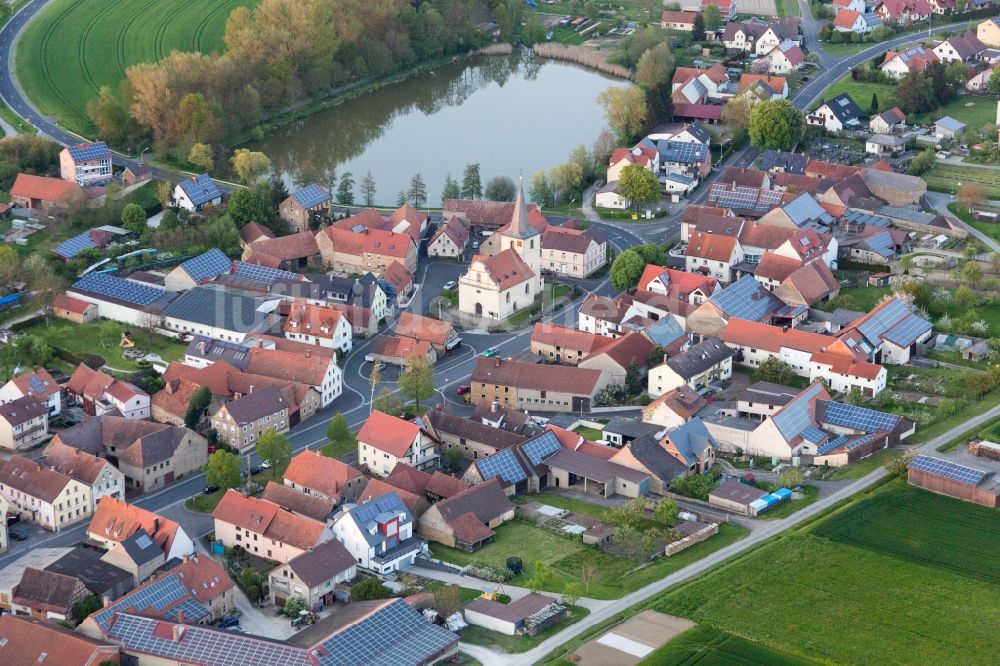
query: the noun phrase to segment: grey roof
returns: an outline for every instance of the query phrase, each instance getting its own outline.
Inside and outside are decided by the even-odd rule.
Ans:
[[[661,429],[659,426],[633,418],[614,416],[604,427],[602,432],[609,433],[619,434],[626,438],[634,439],[649,433],[655,433]]]
[[[707,429],[703,421],[697,416],[682,425],[667,432],[666,435],[685,459],[688,465],[692,465],[698,462],[699,456],[707,448],[718,449],[718,445]]]
[[[299,579],[310,587],[315,587],[339,575],[355,566],[355,562],[351,554],[341,542],[334,538],[319,545],[314,548],[291,559],[287,564]]]
[[[519,185],[514,207],[511,223],[505,227],[502,232],[505,236],[525,239],[539,235],[539,231],[531,225],[528,218],[527,205],[525,201],[522,181]]]
[[[667,347],[685,335],[684,329],[673,316],[667,316],[658,320],[644,330],[645,335],[656,345]]]
[[[211,287],[199,286],[183,294],[164,309],[164,316],[236,332],[259,332],[267,328],[268,313],[257,311],[268,299],[254,298]]]
[[[691,378],[701,373],[733,356],[733,350],[716,338],[709,338],[695,345],[686,351],[669,359],[665,362],[673,371],[686,380]]]
[[[669,454],[659,443],[654,434],[646,434],[634,440],[626,445],[631,454],[652,474],[661,480],[668,483],[681,474],[687,473],[687,466]]]
[[[376,530],[374,535],[369,532],[368,527],[377,522],[382,522],[392,516],[398,516],[401,523],[413,523],[413,516],[395,491],[393,491],[384,495],[348,509],[343,519],[350,518],[359,528],[360,532],[371,546],[377,546],[383,542],[383,537]]]
[[[866,142],[886,147],[893,148],[898,148],[906,145],[906,140],[899,136],[895,135],[877,134],[873,134],[867,138]]]
[[[771,149],[765,151],[762,157],[762,169],[766,171],[770,171],[778,169],[790,174],[804,175],[809,158],[804,154],[787,152],[779,150]]]
[[[935,125],[954,132],[959,132],[965,129],[967,125],[949,116],[945,116],[936,121]]]
[[[856,120],[863,114],[860,108],[854,101],[848,93],[843,93],[824,103],[842,124],[852,120]]]
[[[618,478],[638,484],[642,483],[648,479],[648,475],[642,472],[610,461],[603,458],[564,448],[561,448],[546,458],[546,463],[550,468],[565,470],[571,474],[601,483],[611,483]]]
[[[144,529],[140,528],[127,538],[119,542],[131,560],[138,565],[142,565],[157,558],[161,558],[164,554],[163,550],[155,543]]]
[[[229,342],[196,335],[188,345],[185,351],[186,355],[207,360],[211,362],[225,361],[241,370],[246,370],[250,359],[250,347],[236,343]]]
[[[710,135],[707,129],[701,123],[695,122],[687,125],[684,129],[695,138],[704,144],[708,144],[710,141]]]
[[[131,588],[132,575],[128,572],[101,560],[104,552],[91,548],[77,546],[44,569],[77,578],[94,594],[102,595],[116,589]],[[162,551],[154,544],[153,549],[161,556]]]
[[[712,497],[715,497],[744,505],[748,505],[754,501],[768,494],[768,493],[751,485],[746,484],[736,479],[732,479],[725,482],[713,490],[708,494]]]
[[[750,385],[740,393],[739,400],[748,402],[765,403],[771,405],[784,406],[796,397],[801,391],[798,389],[770,382],[761,381]]]
[[[827,212],[816,200],[813,196],[807,193],[803,193],[781,208],[797,226],[802,227],[812,221],[819,221],[825,224],[832,224],[833,219]]]
[[[282,409],[286,410],[290,407],[282,395],[281,390],[273,385],[267,385],[226,404],[225,408],[236,423],[240,425],[252,423],[263,417],[278,414]]]
[[[210,177],[206,174],[202,174],[182,181],[178,184],[191,201],[193,205],[200,206],[222,196],[222,192]]]
[[[427,413],[426,418],[434,430],[459,437],[471,442],[481,443],[496,449],[502,449],[510,447],[525,441],[529,437],[503,428],[496,428],[471,418],[465,418],[434,409]]]

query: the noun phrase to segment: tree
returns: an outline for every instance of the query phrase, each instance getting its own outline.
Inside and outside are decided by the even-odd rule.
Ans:
[[[935,99],[930,80],[926,78],[922,72],[912,71],[902,78],[895,88],[896,100],[898,106],[910,113],[920,113],[934,108]]]
[[[758,367],[754,372],[754,381],[765,381],[777,384],[786,385],[795,380],[796,374],[794,368],[776,356],[770,356],[763,362]]]
[[[141,235],[147,228],[145,211],[142,207],[134,203],[129,203],[124,206],[121,215],[122,228]]]
[[[610,270],[610,277],[613,287],[618,291],[626,291],[636,286],[645,268],[645,263],[635,250],[630,249],[624,251],[616,257]]]
[[[336,199],[338,204],[350,206],[354,204],[354,191],[353,193],[354,183],[353,176],[349,170],[340,177],[340,181],[338,185]]]
[[[478,162],[471,164],[467,164],[464,169],[461,190],[461,197],[465,199],[478,199],[482,197],[482,187],[480,175],[480,166]]]
[[[581,584],[578,582],[570,580],[565,583],[562,592],[562,600],[567,604],[571,606],[575,605],[583,593]]]
[[[955,92],[953,84],[949,78],[944,64],[939,60],[934,59],[926,67],[923,75],[930,83],[930,87],[933,95],[934,105],[935,108],[947,102],[953,97]]]
[[[214,113],[209,103],[201,93],[194,92],[186,95],[182,98],[177,110],[178,125],[177,132],[178,137],[185,143],[190,144],[208,141],[215,136],[217,129],[217,121]]]
[[[409,189],[407,193],[408,199],[414,207],[419,208],[423,207],[426,203],[427,199],[427,192],[426,185],[421,174],[417,172],[411,179]]]
[[[460,470],[463,462],[463,457],[461,449],[454,447],[448,447],[443,454],[443,459],[445,468],[454,471]]]
[[[87,114],[94,124],[99,138],[113,145],[124,146],[129,145],[139,134],[138,126],[129,114],[129,110],[117,99],[109,86],[101,86],[97,97],[91,100],[86,107]],[[11,6],[6,3],[0,3],[0,11]],[[0,26],[7,21],[0,15]]]
[[[400,416],[403,412],[403,404],[399,397],[392,391],[385,387],[373,401],[373,409],[393,416]]]
[[[261,196],[255,189],[247,188],[236,188],[231,194],[226,206],[226,213],[237,227],[241,227],[250,222],[254,221],[263,223],[270,217],[265,206],[265,202]]]
[[[916,449],[910,449],[901,455],[890,458],[882,466],[891,474],[905,476],[908,471],[909,464],[918,453]]]
[[[495,176],[488,181],[486,185],[484,194],[486,199],[492,201],[511,202],[515,200],[517,191],[516,186],[512,179],[506,176]]]
[[[668,498],[664,498],[659,501],[654,511],[655,520],[667,526],[672,526],[676,521],[679,511],[679,507],[676,501]]]
[[[974,287],[978,285],[982,277],[982,267],[977,260],[973,259],[965,263],[963,267],[963,274],[966,280]]]
[[[407,366],[399,380],[399,386],[403,394],[415,402],[418,412],[421,400],[426,400],[432,396],[435,388],[433,367],[425,356],[419,355],[408,358]]]
[[[202,386],[191,395],[186,411],[184,421],[187,428],[195,430],[200,422],[204,412],[208,409],[212,399],[212,395],[210,389],[206,386]]]
[[[975,297],[971,289],[965,285],[960,285],[955,291],[953,295],[952,301],[960,310],[964,311],[970,308],[974,304]]]
[[[934,164],[936,160],[936,155],[933,147],[928,147],[913,159],[907,172],[910,175],[915,175],[919,176],[931,168]]]
[[[346,448],[352,443],[356,442],[355,436],[351,431],[343,414],[338,412],[333,418],[329,425],[326,433],[328,441],[336,445],[336,448]]]
[[[360,183],[360,189],[362,197],[365,206],[372,206],[374,202],[374,198],[376,191],[376,183],[371,171],[369,170],[361,180]]]
[[[443,188],[441,197],[443,201],[450,199],[456,199],[461,198],[461,190],[457,181],[448,173],[445,178],[445,183]]]
[[[594,558],[586,555],[580,562],[578,576],[585,589],[585,593],[589,594],[591,585],[597,583],[601,578],[601,570]]]
[[[750,114],[748,129],[750,139],[754,146],[760,149],[771,149],[790,150],[795,147],[803,135],[805,124],[802,112],[786,99],[764,101],[754,106]]]
[[[717,5],[707,5],[703,12],[705,26],[706,30],[716,30],[722,26],[722,20],[721,13]]]
[[[174,185],[172,183],[165,181],[158,181],[155,187],[156,198],[163,208],[167,208],[173,196]]]
[[[578,164],[570,161],[556,166],[551,169],[549,173],[549,183],[561,202],[566,202],[575,197],[579,193],[579,189],[582,184],[583,176],[582,170]]]
[[[287,599],[284,605],[281,609],[282,614],[293,619],[298,617],[301,611],[306,610],[306,602],[301,596],[292,596]]]
[[[696,41],[704,40],[706,29],[706,23],[702,14],[700,13],[696,13],[693,24],[693,30],[692,30],[695,42]]]
[[[553,195],[552,188],[547,175],[544,171],[536,172],[532,177],[529,192],[532,200],[543,206],[552,205],[553,199]]]
[[[74,604],[72,608],[72,613],[73,617],[77,622],[81,622],[95,612],[101,609],[103,605],[101,598],[96,595],[92,594],[85,597],[80,601]]]
[[[606,165],[616,147],[616,143],[612,132],[606,128],[601,130],[592,148],[591,154],[593,162],[599,164]]]
[[[626,200],[630,209],[636,210],[647,204],[658,200],[661,192],[659,182],[654,174],[643,166],[638,164],[628,164],[621,170],[618,191]]]
[[[223,490],[239,486],[241,478],[241,467],[239,455],[220,449],[211,454],[203,470],[206,476],[207,485],[215,486]]]
[[[670,82],[674,66],[669,46],[665,43],[661,43],[645,52],[637,63],[635,74],[635,83],[645,89],[655,88]]]
[[[288,198],[289,192],[283,178],[278,173],[274,173],[269,181],[270,201],[272,209],[277,209],[281,202]]]
[[[249,185],[254,185],[270,171],[270,160],[264,153],[245,149],[237,149],[231,158],[230,163],[237,176],[245,183]]]
[[[32,293],[31,302],[32,307],[41,310],[47,327],[52,313],[54,300],[59,296],[64,293],[68,285],[60,275],[54,272],[46,272],[38,275],[30,281],[29,287]]]
[[[870,115],[874,115],[878,114],[879,110],[879,104],[878,100],[877,93],[873,92],[872,97],[870,104]]]
[[[527,586],[532,592],[536,593],[543,589],[552,577],[552,573],[548,565],[541,561],[534,562],[534,570],[532,576],[527,582]]]
[[[584,180],[589,181],[593,178],[595,169],[594,158],[584,145],[580,144],[570,152],[570,160],[580,166]]]
[[[636,360],[632,359],[626,367],[625,384],[626,391],[632,395],[637,395],[643,392],[643,377],[641,369]]]
[[[453,584],[439,586],[434,592],[434,605],[438,612],[441,618],[447,618],[461,609],[462,603],[462,594],[460,586]]]
[[[648,112],[645,95],[641,88],[631,86],[629,87],[609,87],[598,95],[597,100],[604,110],[605,117],[610,128],[616,135],[620,144],[632,144],[634,139],[644,130]]]
[[[666,355],[666,351],[662,345],[655,344],[649,353],[647,363],[648,367],[652,368],[662,364],[664,361]]]
[[[13,280],[20,270],[20,257],[15,249],[11,245],[3,244],[0,247],[0,286],[5,287]]]
[[[962,206],[971,209],[983,203],[987,199],[987,194],[984,188],[980,184],[972,182],[967,182],[960,187],[956,193],[956,198]],[[999,67],[997,71],[1000,71]]]
[[[196,143],[191,146],[187,156],[187,161],[206,172],[211,171],[214,167],[214,155],[211,145],[203,143]]]
[[[995,94],[1000,94],[1000,68],[995,68],[990,76],[988,83],[988,89],[990,93]]]
[[[721,114],[721,121],[734,129],[734,133],[740,136],[734,138],[734,143],[739,143],[745,137],[744,133],[748,130],[750,115],[752,110],[755,105],[755,97],[751,93],[747,92],[736,96],[732,98],[723,106]]]
[[[256,447],[256,452],[262,460],[271,463],[271,476],[274,477],[278,466],[283,463],[291,459],[292,451],[291,443],[285,435],[272,428],[267,428],[260,435]]]
[[[793,489],[802,485],[805,480],[805,475],[799,468],[793,467],[789,467],[782,472],[779,478],[779,481],[783,487]]]
[[[392,594],[391,590],[382,584],[378,578],[373,576],[365,579],[351,588],[351,601],[353,602],[377,600],[389,598]]]

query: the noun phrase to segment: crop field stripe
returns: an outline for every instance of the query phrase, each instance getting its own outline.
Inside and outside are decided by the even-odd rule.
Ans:
[[[83,4],[83,0],[77,0],[59,17],[54,21],[50,25],[44,34],[42,41],[43,50],[42,57],[38,59],[42,67],[44,76],[52,93],[68,106],[72,107],[73,104],[69,97],[65,95],[57,88],[49,61],[49,45],[56,31],[66,20],[73,10]]]
[[[151,0],[146,4],[123,24],[122,28],[119,32],[116,44],[116,60],[123,79],[125,78],[126,70],[129,64],[126,58],[126,42],[129,31],[138,19],[144,16],[149,9],[159,1],[157,0]]]
[[[185,2],[178,2],[175,8],[162,23],[157,30],[154,42],[154,51],[156,60],[161,60],[168,54],[164,52],[163,43],[165,33],[175,19],[182,13],[192,5],[198,2],[198,0],[188,0]]]
[[[99,86],[91,71],[90,66],[87,61],[88,55],[93,52],[87,48],[90,36],[95,27],[99,26],[103,28],[105,25],[104,17],[113,11],[116,7],[115,3],[109,2],[102,10],[96,13],[86,27],[79,41],[78,48],[78,55],[85,79],[89,84],[93,91],[93,96],[96,96],[99,91]],[[81,113],[85,113],[85,107],[79,109]]]
[[[201,51],[205,51],[205,44],[203,44],[203,36],[206,29],[210,22],[216,18],[222,11],[230,12],[237,7],[229,2],[219,2],[217,6],[205,14],[204,18],[200,21],[197,27],[193,32],[191,47],[192,50]]]

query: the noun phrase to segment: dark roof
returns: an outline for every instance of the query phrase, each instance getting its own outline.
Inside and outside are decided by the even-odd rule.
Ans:
[[[77,586],[79,582],[76,577],[55,572],[28,567],[24,571],[20,581],[13,590],[13,599],[15,603],[60,613],[70,610],[77,600]]]
[[[258,332],[265,328],[268,314],[256,311],[265,300],[241,295],[231,291],[199,286],[181,295],[164,309],[164,316],[238,332]]]
[[[276,414],[283,410],[288,410],[289,406],[279,389],[273,385],[267,385],[226,404],[225,408],[238,425],[252,423],[263,417]]]
[[[107,592],[121,586],[131,587],[132,575],[128,572],[102,560],[103,552],[91,548],[81,547],[74,547],[66,554],[48,566],[46,570],[78,578],[94,594],[103,595]],[[155,555],[162,555],[162,551],[154,543],[151,549]]]
[[[708,338],[678,355],[668,359],[666,364],[681,377],[687,379],[693,377],[733,356],[733,351],[726,345],[716,338]]]
[[[211,178],[206,174],[201,174],[182,181],[178,184],[191,201],[192,205],[199,206],[222,196],[222,192]]]
[[[302,582],[311,587],[315,587],[333,578],[355,566],[354,558],[342,543],[335,539],[331,539],[302,554],[295,557],[288,562],[288,566]]]
[[[863,114],[860,108],[854,101],[848,93],[843,93],[824,103],[841,123],[845,123],[848,121],[857,119]]]
[[[610,483],[619,478],[638,484],[649,478],[647,474],[605,459],[578,451],[564,448],[560,448],[544,460],[545,464],[552,468],[561,469],[590,480],[602,483]]]
[[[735,479],[732,479],[722,484],[708,494],[721,499],[747,505],[767,495],[768,493],[758,488],[741,482]]]
[[[164,552],[153,540],[145,529],[140,528],[127,538],[119,542],[131,560],[138,565],[142,565],[148,562],[163,556]]]
[[[27,422],[31,420],[47,414],[48,408],[46,404],[38,401],[37,397],[32,395],[28,395],[0,405],[0,416],[12,426],[16,426]]]
[[[540,594],[532,593],[506,604],[489,599],[481,598],[475,599],[466,606],[466,610],[476,612],[506,622],[518,624],[524,621],[524,619],[554,603],[558,603],[556,599]]]
[[[771,405],[782,406],[794,399],[802,390],[770,382],[761,381],[751,384],[739,394],[738,399],[747,402],[766,403]]]
[[[762,168],[766,171],[771,171],[776,169],[780,169],[784,172],[800,175],[805,175],[805,171],[808,160],[808,156],[804,154],[787,152],[779,150],[770,149],[765,151],[762,157]]]
[[[621,435],[628,438],[636,438],[649,433],[654,433],[662,429],[658,426],[633,418],[615,416],[603,427],[603,432],[609,432]]]
[[[644,434],[626,445],[632,456],[648,469],[650,473],[665,482],[670,482],[679,475],[684,474],[687,470],[687,466],[669,454],[661,447],[654,434]]]
[[[448,523],[466,513],[472,513],[480,522],[485,524],[514,509],[513,505],[507,497],[498,480],[494,478],[484,483],[470,487],[451,497],[440,501],[435,505]]]

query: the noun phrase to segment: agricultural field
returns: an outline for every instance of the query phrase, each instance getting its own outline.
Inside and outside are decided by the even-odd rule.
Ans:
[[[975,183],[982,186],[988,198],[993,199],[1000,199],[1000,169],[993,169],[974,166],[962,166],[949,164],[935,163],[929,171],[922,175],[927,184],[929,189],[944,192],[954,193],[961,183]]]
[[[218,0],[209,6],[196,0],[128,0],[121,2],[106,0],[55,0],[27,28],[18,45],[15,61],[18,79],[28,95],[44,114],[55,117],[66,128],[86,135],[94,129],[86,115],[86,103],[96,96],[101,86],[107,85],[116,91],[127,67],[134,64],[159,60],[174,50],[212,52],[222,51],[225,23],[234,7],[254,4],[252,0]]]
[[[657,600],[653,606],[656,610],[689,618],[712,629],[751,638],[764,648],[783,649],[796,655],[833,663],[930,664],[988,664],[996,662],[995,637],[1000,628],[1000,513],[909,487],[897,479],[861,498],[821,522],[758,549],[720,569]],[[705,663],[724,663],[723,656]]]
[[[816,662],[794,656],[709,627],[697,626],[672,639],[641,661],[639,666],[734,666],[804,666]]]

